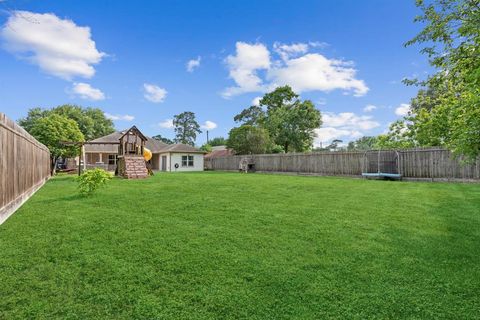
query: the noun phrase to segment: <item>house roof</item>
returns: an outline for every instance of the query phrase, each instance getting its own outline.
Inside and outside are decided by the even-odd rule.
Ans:
[[[170,145],[163,142],[162,141],[147,137],[146,138],[145,147],[152,151],[152,153],[175,152],[201,153],[205,153],[204,152],[196,148],[189,145],[181,144],[176,144]],[[118,153],[118,145],[112,144],[107,144],[103,145],[99,144],[91,144],[85,143],[85,153]],[[110,134],[93,140],[91,142],[99,143],[103,142],[108,143],[119,143],[119,139],[129,130],[122,130]]]
[[[220,149],[216,150],[211,150],[213,151],[205,155],[206,160],[207,159],[219,157],[223,157],[233,155],[233,150],[227,149]]]
[[[173,145],[168,145],[160,151],[163,152],[177,152],[196,153],[205,153],[205,152],[194,147],[190,145],[184,144],[171,144]]]

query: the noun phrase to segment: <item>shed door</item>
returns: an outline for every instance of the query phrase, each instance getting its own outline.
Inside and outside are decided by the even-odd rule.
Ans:
[[[162,156],[161,159],[162,157],[161,162],[161,169],[162,171],[166,171],[167,165],[167,156]]]

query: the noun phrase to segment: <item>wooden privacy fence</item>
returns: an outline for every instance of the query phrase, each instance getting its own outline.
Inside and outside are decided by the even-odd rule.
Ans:
[[[308,153],[248,155],[255,164],[256,171],[265,172],[280,172],[306,174],[331,175],[361,176],[364,164],[364,152],[314,152]],[[480,159],[475,163],[465,164],[462,158],[454,157],[449,150],[438,148],[420,148],[418,149],[398,150],[399,156],[399,171],[403,178],[410,179],[447,180],[460,180],[467,181],[480,179]],[[238,155],[205,159],[206,168],[212,170],[238,170],[240,161],[246,156]]]
[[[34,193],[38,190],[50,176],[50,154],[48,148],[39,142],[13,121],[9,119],[2,113],[0,113],[0,225]]]

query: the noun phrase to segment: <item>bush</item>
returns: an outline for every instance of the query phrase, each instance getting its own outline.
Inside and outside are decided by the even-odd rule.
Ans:
[[[90,170],[88,170],[81,174],[77,179],[78,183],[79,183],[78,188],[80,193],[84,195],[90,195],[94,193],[97,189],[106,184],[108,180],[112,179],[112,175],[108,172],[102,169],[97,168]]]

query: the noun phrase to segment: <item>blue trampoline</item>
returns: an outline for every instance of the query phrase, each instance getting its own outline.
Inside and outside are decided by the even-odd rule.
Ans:
[[[363,163],[362,176],[366,178],[385,179],[390,179],[399,180],[402,176],[400,170],[400,160],[399,153],[394,150],[370,150],[364,153]]]

